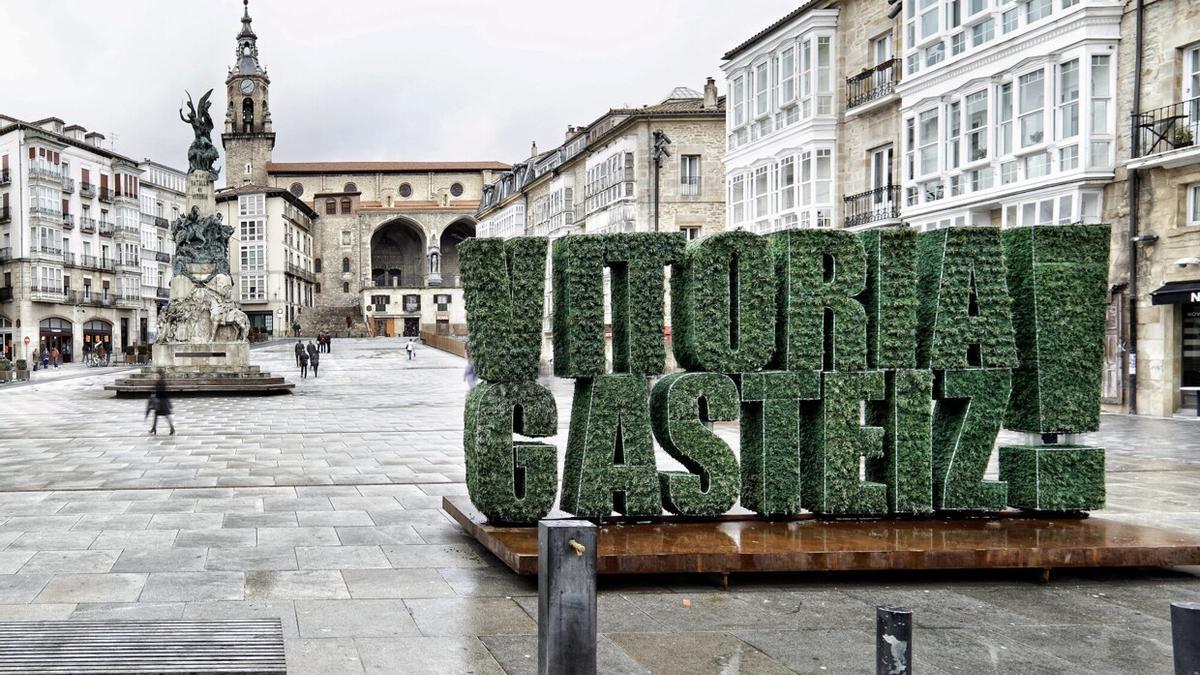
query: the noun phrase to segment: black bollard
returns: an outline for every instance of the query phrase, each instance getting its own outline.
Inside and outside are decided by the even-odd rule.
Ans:
[[[912,675],[912,611],[905,608],[878,605],[876,613],[876,675]]]
[[[1176,602],[1171,604],[1171,616],[1175,675],[1200,675],[1200,602]]]
[[[556,675],[566,673],[574,675],[595,675],[597,669],[596,526],[590,522],[578,520],[542,520],[538,526],[538,675]]]

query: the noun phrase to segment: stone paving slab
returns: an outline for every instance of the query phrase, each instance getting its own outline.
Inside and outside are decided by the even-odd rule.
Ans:
[[[418,672],[530,673],[536,670],[536,581],[512,576],[439,510],[441,495],[464,494],[461,444],[462,361],[422,348],[415,363],[404,362],[399,340],[337,340],[319,380],[300,380],[292,397],[264,399],[178,399],[177,437],[147,436],[138,403],[109,398],[100,388],[115,375],[105,372],[0,390],[0,590],[0,620],[281,618],[291,673]],[[907,603],[917,610],[917,664],[922,673],[1169,672],[1169,601],[1200,600],[1200,569],[1056,572],[1050,586],[1039,586],[1029,574],[1011,572],[847,575],[736,575],[727,594],[711,576],[602,579],[599,601],[599,660],[605,673],[783,672],[858,673],[869,671],[873,644],[873,607],[884,602]],[[1200,531],[1200,425],[1190,420],[1156,420],[1107,415],[1090,441],[1109,449],[1109,518]],[[294,379],[287,344],[252,351],[254,361]],[[552,385],[560,407],[559,447],[564,448],[571,390],[568,382]],[[720,425],[717,432],[736,443],[736,426]]]

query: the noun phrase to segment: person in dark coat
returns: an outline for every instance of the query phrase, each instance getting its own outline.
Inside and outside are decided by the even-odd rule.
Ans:
[[[318,349],[312,340],[310,340],[307,345],[306,349],[311,361],[314,356],[318,353]]]
[[[294,348],[296,359],[296,363],[298,367],[300,365],[301,357],[305,350],[304,346],[301,340],[297,340]]]
[[[300,351],[298,354],[300,365],[301,378],[306,378],[309,364],[310,362],[310,358],[308,353],[304,351]]]
[[[160,368],[156,374],[154,391],[147,402],[146,417],[153,411],[154,419],[149,431],[150,435],[155,435],[159,416],[165,416],[170,427],[169,435],[175,435],[175,429],[172,418],[172,406],[168,396],[164,372]]]
[[[311,353],[310,358],[310,363],[313,376],[318,378],[319,363],[320,359],[320,350]]]
[[[325,349],[326,353],[331,353],[331,346],[332,334],[327,332],[325,339]]]

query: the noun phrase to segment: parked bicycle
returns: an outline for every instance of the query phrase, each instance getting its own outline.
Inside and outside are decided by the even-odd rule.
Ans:
[[[110,357],[107,355],[102,359],[93,352],[86,355],[84,361],[86,367],[105,367],[110,365]]]

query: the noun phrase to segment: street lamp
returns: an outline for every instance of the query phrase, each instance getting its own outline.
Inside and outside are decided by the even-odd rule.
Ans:
[[[670,156],[670,150],[666,147],[672,143],[669,138],[661,129],[653,131],[653,157],[655,174],[654,193],[654,230],[659,232],[660,178],[660,172],[664,158]]]

